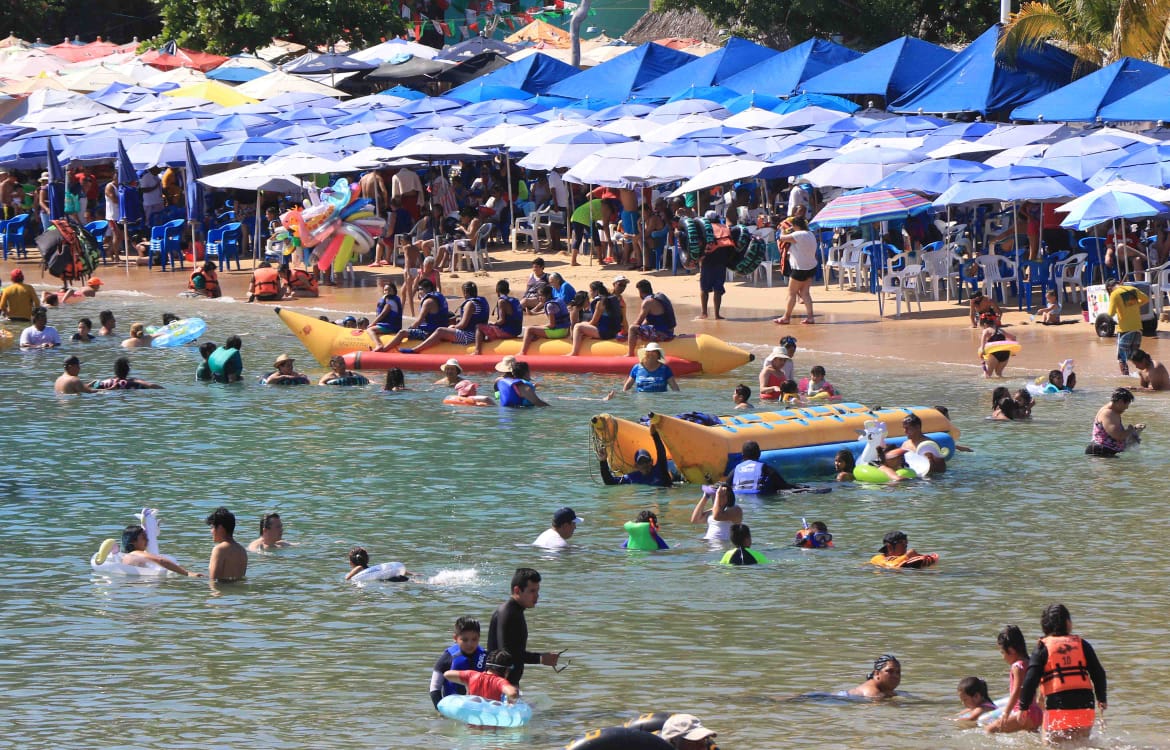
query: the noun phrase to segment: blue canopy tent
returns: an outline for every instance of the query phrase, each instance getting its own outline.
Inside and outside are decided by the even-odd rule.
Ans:
[[[743,93],[758,92],[780,96],[786,96],[799,92],[804,82],[832,68],[861,57],[861,53],[829,41],[814,38],[767,59],[720,82],[721,85]]]
[[[256,79],[268,74],[271,71],[253,67],[238,66],[238,67],[221,68],[214,69],[206,74],[207,78],[218,81],[228,83],[245,83]]]
[[[1170,79],[1165,68],[1157,68],[1163,75],[1102,107],[1099,112],[1101,119],[1107,121],[1170,121]]]
[[[548,90],[549,94],[576,99],[592,98],[617,103],[630,98],[634,90],[667,73],[695,60],[695,56],[652,43],[646,43],[636,49],[556,84]]]
[[[1103,109],[1169,74],[1170,70],[1153,64],[1127,57],[1039,98],[1012,111],[1011,119],[1055,122],[1060,121],[1069,122],[1073,121],[1096,122]],[[1109,117],[1115,120],[1148,119],[1143,117]],[[1140,112],[1140,108],[1135,108],[1131,112]],[[1128,111],[1124,105],[1121,112]]]
[[[639,99],[666,100],[689,88],[719,85],[727,78],[779,54],[777,51],[738,37],[731,37],[723,48],[686,64],[636,89],[633,94]]]
[[[504,86],[521,89],[535,95],[544,94],[556,84],[581,72],[574,67],[542,53],[536,53],[451,90],[448,94],[457,98],[467,98],[460,95],[464,90],[480,86]]]
[[[1003,113],[1071,83],[1076,57],[1049,44],[1019,50],[1014,66],[1009,67],[996,50],[1002,26],[996,25],[991,27],[961,52],[890,105],[889,110],[900,113],[930,113],[939,114],[974,112],[984,114]]]
[[[912,37],[904,36],[875,49],[861,56],[808,79],[801,89],[807,92],[844,95],[880,95],[888,101],[895,100],[932,72],[952,59],[957,53],[931,43]]]

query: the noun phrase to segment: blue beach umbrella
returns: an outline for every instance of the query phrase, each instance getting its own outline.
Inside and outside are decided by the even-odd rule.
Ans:
[[[125,128],[115,127],[93,132],[89,134],[72,140],[69,144],[59,155],[60,159],[67,162],[108,162],[114,160],[117,156],[118,145],[121,139],[137,140],[149,135],[148,131],[132,128]]]
[[[822,122],[811,125],[806,132],[827,134],[840,133],[846,133],[855,134],[865,130],[879,121],[873,119],[853,116],[826,122]]]
[[[391,96],[414,101],[421,100],[426,98],[426,94],[402,85],[398,85],[381,92],[380,95]]]
[[[0,147],[0,166],[16,169],[30,169],[43,168],[47,162],[47,152],[50,148],[59,153],[67,146],[70,139],[79,135],[78,131],[51,129],[47,130],[38,130],[15,137]]]
[[[409,115],[422,115],[446,113],[461,109],[471,102],[451,97],[436,96],[418,100],[401,108],[400,111]]]
[[[512,99],[500,99],[473,103],[451,113],[459,116],[469,118],[509,113],[531,113],[547,111],[548,107],[541,105],[535,105],[528,101],[519,101]]]
[[[257,136],[222,141],[196,156],[196,161],[199,165],[222,164],[237,164],[262,161],[291,145],[295,145],[295,141]]]
[[[333,132],[331,126],[308,123],[299,124],[289,124],[274,129],[265,134],[267,138],[290,140],[301,142],[307,142],[320,136]]]
[[[860,109],[859,105],[847,99],[828,94],[802,93],[784,100],[779,106],[772,108],[772,111],[782,114],[794,112],[810,107],[818,107],[824,109],[835,110],[843,113],[850,114]]]
[[[980,173],[952,186],[942,193],[933,203],[936,207],[969,203],[1000,201],[1050,201],[1054,199],[1077,197],[1091,191],[1090,186],[1061,172],[1036,166],[1009,165]]]
[[[137,186],[138,182],[138,174],[120,139],[117,146],[117,157],[115,163],[117,178],[118,211],[117,222],[123,225],[124,257],[129,257],[129,232],[125,231],[126,227],[145,220],[140,191]]]
[[[332,108],[310,106],[312,107],[301,107],[293,109],[280,116],[281,120],[287,123],[328,125],[336,120],[347,116],[351,113],[344,110]]]
[[[972,123],[958,123],[942,126],[928,133],[920,149],[928,152],[957,140],[974,141],[996,129],[996,124],[984,122],[974,122]]]
[[[342,127],[359,123],[378,123],[401,124],[406,122],[409,117],[391,109],[371,109],[369,110],[356,111],[347,116],[336,120],[332,123],[334,127]]]
[[[1143,195],[1106,187],[1091,191],[1055,209],[1061,212],[1067,212],[1068,216],[1060,223],[1062,227],[1085,231],[1097,225],[1119,219],[1144,218],[1170,212],[1166,205]]]
[[[433,113],[431,114],[421,115],[409,120],[406,124],[417,130],[434,130],[440,128],[459,128],[469,124],[470,120],[460,116],[448,113]]]
[[[723,103],[740,97],[740,93],[721,86],[692,86],[667,100],[668,103],[693,99],[699,99],[723,104]]]
[[[218,133],[196,129],[176,129],[178,130],[160,132],[148,136],[132,146],[127,152],[134,164],[144,168],[156,166],[183,167],[188,143],[190,143],[195,153],[199,154],[222,139]]]
[[[967,178],[992,169],[979,162],[950,158],[952,159],[927,160],[901,168],[871,186],[875,189],[891,189],[898,188],[931,195],[939,195],[956,183]]]
[[[184,192],[186,204],[186,218],[192,225],[192,234],[193,240],[195,235],[195,223],[202,223],[204,216],[204,202],[203,187],[199,180],[202,176],[201,171],[190,141],[186,141],[185,146],[184,173],[185,179]]]
[[[497,100],[505,100],[514,101],[524,104],[533,94],[522,89],[510,86],[480,83],[469,88],[463,87],[460,91],[460,99],[464,99],[470,103],[482,103]]]
[[[651,105],[636,103],[627,103],[613,106],[600,110],[593,114],[590,120],[595,123],[601,124],[614,121],[626,117],[642,117],[656,109]]]
[[[902,116],[879,121],[862,131],[869,137],[906,138],[925,135],[951,123],[943,119],[924,116]]]
[[[1088,181],[1091,186],[1098,187],[1112,180],[1123,179],[1155,187],[1163,188],[1170,187],[1170,143],[1156,143],[1136,150],[1097,172]]]
[[[725,108],[731,112],[737,114],[748,109],[755,108],[774,111],[785,104],[784,100],[776,96],[754,92],[748,94],[737,96],[722,102]]]
[[[700,114],[717,119],[725,119],[732,114],[718,102],[704,99],[686,99],[684,100],[673,100],[656,108],[653,112],[646,115],[646,119],[657,122],[668,123],[689,115]]]

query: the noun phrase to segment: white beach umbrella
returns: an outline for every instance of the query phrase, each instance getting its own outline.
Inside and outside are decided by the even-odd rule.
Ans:
[[[723,121],[704,114],[696,115],[689,115],[667,124],[659,123],[659,127],[655,130],[646,133],[641,136],[643,140],[666,144],[674,141],[690,133],[723,125]]]
[[[258,172],[275,177],[282,177],[297,175],[327,174],[333,171],[339,159],[328,159],[308,153],[301,153],[275,157],[258,165]]]
[[[219,189],[257,190],[272,191],[293,192],[301,190],[301,185],[299,181],[283,176],[274,176],[264,164],[254,163],[239,168],[228,170],[212,175],[200,178],[199,182],[207,186]]]
[[[723,121],[725,126],[751,129],[773,129],[782,127],[783,115],[768,110],[755,107],[751,107],[735,114]]]
[[[637,117],[623,117],[600,126],[598,130],[614,133],[632,138],[640,138],[662,128],[662,124]]]
[[[435,137],[432,133],[426,132],[406,139],[390,152],[392,158],[413,158],[427,161],[469,159],[483,159],[490,158],[490,154],[446,139]]]
[[[522,138],[531,130],[532,126],[503,123],[476,135],[464,142],[465,146],[479,149],[500,147],[505,146],[510,140]]]
[[[838,155],[807,173],[806,177],[810,183],[818,187],[827,187],[855,188],[869,186],[900,168],[926,160],[926,153],[893,148],[871,147],[865,149]]]
[[[1014,164],[1028,164],[1038,166],[1046,166],[1041,158],[1049,148],[1049,144],[1027,144],[1006,149],[985,159],[983,163],[992,168],[1007,166]]]
[[[766,169],[773,166],[771,163],[749,158],[737,158],[733,157],[727,161],[714,165],[703,170],[685,182],[681,186],[671,193],[669,197],[675,197],[744,179],[754,178]]]
[[[558,136],[570,133],[581,132],[593,129],[589,124],[575,120],[555,119],[534,127],[528,128],[525,133],[511,139],[505,144],[510,151],[527,153]]]
[[[660,184],[693,177],[706,168],[744,154],[742,150],[735,147],[717,143],[694,141],[685,141],[675,144],[671,144],[637,161],[621,174],[623,178],[636,182],[649,185]]]
[[[621,175],[639,160],[661,149],[661,144],[632,141],[605,147],[586,157],[564,174],[563,179],[568,182],[617,188],[629,188],[637,186],[637,182],[625,179]]]

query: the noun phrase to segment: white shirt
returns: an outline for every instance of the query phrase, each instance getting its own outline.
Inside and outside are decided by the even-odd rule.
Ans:
[[[817,259],[816,255],[817,245],[816,238],[811,232],[805,231],[791,232],[791,244],[789,248],[789,260],[792,268],[798,270],[811,270],[817,268]]]
[[[788,208],[788,215],[792,216],[796,214],[796,209],[803,206],[807,210],[809,206],[809,199],[808,194],[803,188],[798,185],[793,185],[789,193]]]
[[[43,330],[39,330],[34,326],[29,326],[22,331],[20,339],[20,347],[36,347],[48,344],[55,346],[61,346],[61,341],[60,336],[55,328],[46,325]]]
[[[161,189],[161,182],[160,178],[147,170],[139,179],[139,185],[144,206],[163,206],[163,197]]]
[[[552,170],[548,175],[548,182],[550,190],[553,195],[553,201],[556,206],[560,208],[567,208],[569,202],[568,189],[560,173]]]
[[[421,201],[423,191],[423,187],[420,179],[417,174],[413,170],[404,168],[393,176],[391,186],[391,197],[398,197],[411,192],[417,192]]]
[[[568,541],[563,538],[554,528],[548,528],[537,537],[532,546],[536,546],[550,549],[563,548],[568,547]]]

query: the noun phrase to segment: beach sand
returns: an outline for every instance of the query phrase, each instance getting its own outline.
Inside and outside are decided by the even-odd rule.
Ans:
[[[570,267],[566,254],[543,254],[548,272],[557,271],[578,290],[587,290],[589,282],[599,279],[610,286],[614,277],[622,273],[632,280],[626,292],[627,307],[633,310],[637,300],[634,284],[644,277],[675,303],[681,333],[706,333],[753,349],[759,359],[786,334],[796,336],[801,349],[828,354],[839,352],[875,357],[875,367],[888,372],[925,363],[944,363],[971,366],[973,381],[981,374],[976,352],[981,331],[970,327],[967,302],[937,301],[925,289],[921,312],[903,307],[901,318],[894,318],[894,299],[887,299],[884,318],[880,317],[875,295],[813,285],[816,325],[802,325],[803,306],[798,304],[790,326],[771,322],[782,310],[788,294],[778,273],[772,287],[740,280],[728,283],[723,305],[724,320],[696,320],[699,307],[698,275],[663,271],[642,274],[613,265],[599,266],[582,257],[580,267]],[[1115,339],[1099,339],[1070,302],[1063,319],[1077,323],[1046,327],[1029,322],[1030,315],[1011,302],[1003,306],[1005,327],[1024,347],[1009,363],[1007,381],[1017,381],[1022,374],[1041,375],[1065,358],[1074,357],[1082,385],[1086,376],[1108,378],[1111,385],[1133,384],[1137,381],[1119,376],[1115,356]],[[402,269],[357,266],[353,286],[322,286],[320,298],[280,302],[281,307],[325,309],[334,319],[347,314],[372,317],[382,279],[391,278],[401,287]],[[460,285],[469,279],[478,283],[480,293],[494,301],[494,285],[500,277],[509,280],[514,296],[523,293],[535,254],[503,247],[491,250],[491,270],[442,274],[443,293],[458,298]],[[119,290],[130,290],[164,298],[185,291],[190,270],[165,271],[109,263],[95,271],[105,284],[97,300]],[[253,263],[244,259],[241,270],[219,271],[225,297],[245,301]],[[33,249],[28,260],[3,263],[3,279],[16,267],[23,267],[27,280],[40,290],[53,288],[56,280],[42,274]],[[67,325],[56,316],[71,316],[72,304],[50,314],[51,324]],[[1146,337],[1142,346],[1158,360],[1159,342]],[[741,375],[754,388],[757,370],[753,363]],[[819,363],[831,368],[831,360],[813,362],[802,357],[801,368]],[[539,322],[538,316],[528,316],[528,322]]]

